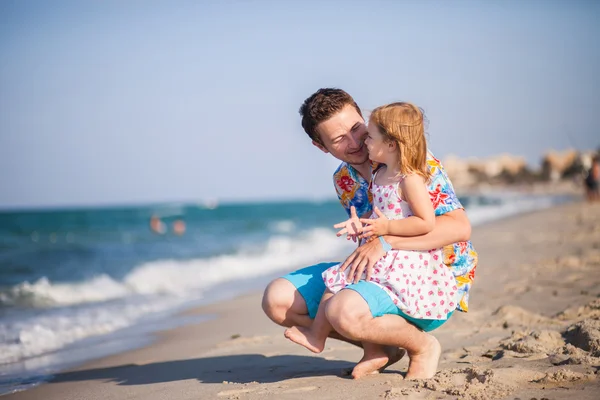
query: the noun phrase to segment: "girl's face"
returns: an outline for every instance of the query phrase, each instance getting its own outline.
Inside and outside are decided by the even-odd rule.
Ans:
[[[387,164],[390,158],[392,143],[384,141],[384,137],[379,130],[376,125],[369,122],[368,127],[368,135],[365,143],[367,147],[370,159],[375,162]]]

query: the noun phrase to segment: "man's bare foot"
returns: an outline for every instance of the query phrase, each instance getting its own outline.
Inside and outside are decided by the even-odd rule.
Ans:
[[[407,353],[404,349],[388,346],[379,346],[365,353],[363,357],[352,370],[351,374],[354,379],[358,379],[367,375],[383,372],[387,367],[399,361]]]
[[[326,338],[321,340],[315,337],[309,328],[301,327],[297,326],[293,326],[284,332],[284,336],[290,340],[302,346],[315,353],[321,353],[324,348]]]
[[[436,338],[431,335],[427,334],[428,338],[428,343],[421,352],[414,354],[409,354],[410,361],[408,371],[406,375],[406,379],[428,379],[433,377],[437,371],[438,364],[441,353],[441,346]]]

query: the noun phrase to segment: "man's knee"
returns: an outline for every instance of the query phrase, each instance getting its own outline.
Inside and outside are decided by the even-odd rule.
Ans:
[[[274,322],[283,326],[287,318],[288,313],[292,307],[294,302],[294,295],[295,287],[287,279],[279,278],[272,281],[265,289],[262,300],[262,307],[266,315]]]
[[[364,299],[359,294],[352,290],[343,290],[330,299],[325,310],[328,319],[334,329],[340,334],[352,340],[362,340],[365,330],[368,329],[367,324],[372,318],[368,305]]]

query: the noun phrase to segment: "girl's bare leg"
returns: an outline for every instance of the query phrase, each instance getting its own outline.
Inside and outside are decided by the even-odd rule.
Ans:
[[[326,290],[320,302],[316,316],[310,327],[293,326],[284,332],[285,337],[296,343],[305,347],[312,352],[319,353],[323,351],[327,337],[329,336],[333,329],[327,318],[325,311],[327,303],[334,295],[331,291]]]

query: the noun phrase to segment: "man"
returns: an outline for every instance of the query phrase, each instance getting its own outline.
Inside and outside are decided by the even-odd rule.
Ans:
[[[402,317],[389,312],[389,298],[355,290],[342,290],[330,300],[326,311],[329,320],[336,332],[333,337],[363,346],[365,355],[352,371],[353,378],[380,371],[400,359],[404,353],[400,349],[406,349],[410,358],[407,378],[430,378],[435,374],[441,350],[437,340]],[[361,217],[371,214],[370,191],[371,165],[364,142],[367,135],[366,125],[359,107],[349,94],[339,89],[321,89],[305,100],[300,110],[303,127],[316,147],[342,161],[334,176],[334,185],[341,203],[348,213],[353,206]],[[473,279],[477,256],[468,240],[470,236],[470,224],[442,167],[431,155],[428,162],[432,177],[429,189],[436,212],[436,224],[433,231],[420,237],[384,237],[384,241],[394,249],[411,250],[425,250],[444,247],[444,261],[454,273],[462,296],[458,309],[466,312],[468,308],[468,292]],[[266,288],[263,299],[263,308],[268,317],[281,326],[310,326],[325,288],[321,275],[324,270],[338,263],[324,263],[305,268],[273,281]],[[358,247],[344,262],[357,277],[370,268],[385,254],[382,240],[375,240]]]

